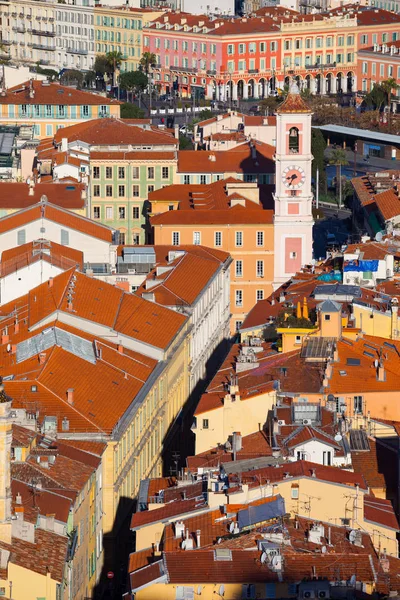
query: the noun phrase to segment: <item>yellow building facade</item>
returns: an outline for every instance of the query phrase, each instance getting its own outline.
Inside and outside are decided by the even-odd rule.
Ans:
[[[105,54],[116,51],[121,52],[124,58],[121,64],[121,72],[138,70],[139,62],[143,54],[143,40],[142,29],[151,21],[161,16],[164,11],[154,11],[150,9],[131,8],[127,6],[116,7],[97,5],[94,10],[95,14],[94,22],[95,32],[95,48],[96,54]]]

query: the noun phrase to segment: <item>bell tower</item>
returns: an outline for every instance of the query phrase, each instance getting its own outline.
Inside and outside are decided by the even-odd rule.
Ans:
[[[277,124],[275,161],[276,165],[276,178],[274,199],[275,203],[274,218],[274,287],[276,288],[286,281],[304,265],[309,264],[312,259],[312,231],[313,227],[312,204],[313,196],[311,186],[311,165],[313,157],[311,153],[311,110],[301,97],[296,83],[292,83],[289,93],[286,99],[277,110],[276,114]]]

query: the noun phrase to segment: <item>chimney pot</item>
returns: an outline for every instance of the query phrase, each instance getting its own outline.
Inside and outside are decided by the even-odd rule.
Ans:
[[[48,286],[49,288],[53,287],[53,277],[50,277],[48,281]]]
[[[120,354],[124,354],[124,349],[122,344],[118,344],[118,351]]]
[[[39,352],[39,364],[43,365],[44,363],[45,365],[46,359],[46,354],[45,352],[41,352],[40,354]]]

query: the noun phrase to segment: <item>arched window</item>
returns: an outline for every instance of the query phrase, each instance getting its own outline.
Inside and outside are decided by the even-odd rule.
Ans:
[[[299,131],[296,127],[292,127],[289,132],[289,152],[292,153],[299,153]]]

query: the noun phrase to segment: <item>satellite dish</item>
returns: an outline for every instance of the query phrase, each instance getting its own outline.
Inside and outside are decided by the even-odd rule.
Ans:
[[[280,556],[276,556],[278,555],[274,556],[273,555],[272,561],[272,565],[275,569],[276,568],[280,565],[281,561],[280,560]]]
[[[261,556],[261,563],[264,564],[267,562],[267,553],[264,551]]]
[[[186,548],[186,540],[183,540],[181,546],[182,550],[185,550]]]
[[[324,544],[321,549],[322,554],[328,553],[327,552],[327,548]]]
[[[378,359],[375,359],[374,364],[375,368],[378,368],[379,364],[379,363]]]
[[[342,435],[339,433],[335,435],[334,439],[336,442],[340,442],[342,439]]]
[[[231,534],[232,532],[233,534],[235,526],[234,522],[231,522],[229,526],[229,530]]]
[[[380,242],[382,241],[383,237],[383,235],[381,231],[380,231],[378,232],[377,232],[375,237],[375,241]]]
[[[356,539],[357,535],[357,532],[355,530],[351,530],[349,534],[349,541],[352,543],[354,543]]]
[[[7,345],[7,352],[10,352],[11,350],[11,345],[9,342]]]

